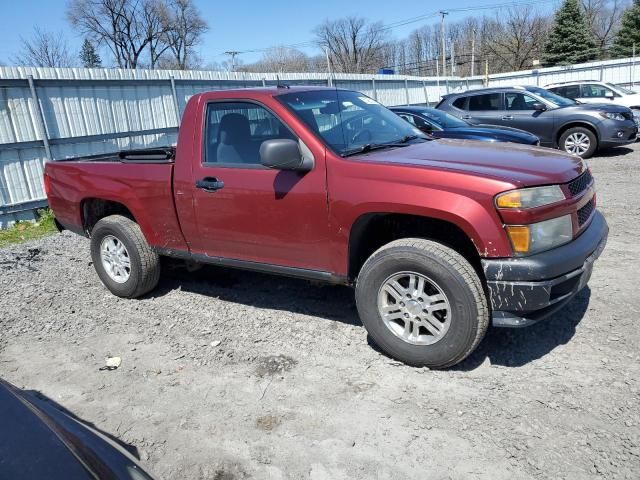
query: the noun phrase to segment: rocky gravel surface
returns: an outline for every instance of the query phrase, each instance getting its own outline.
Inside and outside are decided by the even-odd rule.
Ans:
[[[135,447],[144,465],[159,478],[232,480],[247,479],[532,479],[640,479],[640,277],[640,143],[631,148],[620,148],[589,161],[597,181],[599,206],[610,223],[609,244],[595,267],[590,286],[559,314],[541,324],[522,330],[491,329],[477,351],[462,364],[448,372],[409,368],[382,355],[370,342],[357,316],[352,290],[259,274],[209,268],[191,274],[179,265],[166,263],[159,289],[139,301],[114,298],[99,282],[91,264],[87,240],[68,233],[0,250],[0,376],[20,387],[38,391],[104,431]],[[123,359],[116,370],[99,370],[112,355]]]

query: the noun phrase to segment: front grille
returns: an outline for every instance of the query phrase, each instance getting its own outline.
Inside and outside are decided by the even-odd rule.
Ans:
[[[591,184],[592,180],[592,176],[588,170],[581,175],[567,184],[568,188],[572,195],[572,196],[576,196],[582,192]]]
[[[577,211],[578,221],[579,227],[583,226],[588,220],[593,212],[595,208],[594,203],[592,198],[591,200]]]

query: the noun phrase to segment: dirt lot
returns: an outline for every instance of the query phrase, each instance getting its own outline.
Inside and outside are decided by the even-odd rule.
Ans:
[[[87,240],[67,233],[0,251],[0,376],[23,388],[38,390],[79,416],[137,448],[143,463],[159,478],[255,479],[525,479],[640,478],[640,242],[640,143],[633,150],[622,148],[590,161],[599,188],[598,201],[611,227],[608,247],[596,265],[590,285],[560,315],[526,330],[491,330],[477,352],[456,369],[444,372],[410,368],[389,359],[371,347],[357,316],[351,290],[249,273],[208,269],[191,276],[181,269],[165,269],[160,287],[152,296],[136,301],[121,300],[109,294],[99,282],[90,263]],[[116,371],[99,371],[107,356],[122,356],[122,366]]]

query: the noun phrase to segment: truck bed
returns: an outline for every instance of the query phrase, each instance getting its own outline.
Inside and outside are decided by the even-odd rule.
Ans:
[[[56,212],[56,218],[63,228],[85,235],[90,235],[89,225],[92,214],[108,208],[129,215],[138,223],[150,245],[167,250],[189,250],[182,234],[175,208],[173,186],[173,176],[175,151],[173,147],[133,150],[48,162],[45,167],[45,184],[51,208]]]

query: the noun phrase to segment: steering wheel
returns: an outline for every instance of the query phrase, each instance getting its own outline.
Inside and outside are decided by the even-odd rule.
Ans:
[[[372,135],[371,131],[368,129],[362,129],[357,132],[352,136],[351,141],[350,143],[354,144],[355,143],[359,143],[363,141],[369,141],[373,138]]]

